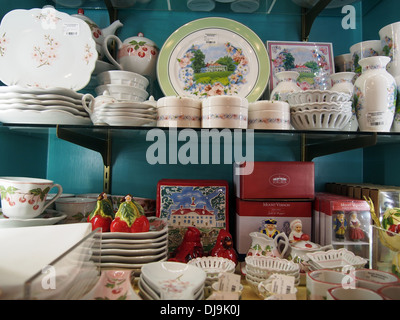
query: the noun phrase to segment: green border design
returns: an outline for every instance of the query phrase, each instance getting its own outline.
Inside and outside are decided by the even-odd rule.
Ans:
[[[161,89],[166,96],[176,96],[177,92],[169,81],[168,73],[170,56],[176,47],[187,35],[200,30],[210,28],[217,28],[226,30],[240,36],[247,41],[254,51],[258,61],[259,68],[257,78],[255,85],[246,97],[250,103],[258,100],[264,92],[268,84],[270,73],[270,64],[268,52],[264,44],[255,32],[246,26],[236,21],[225,18],[214,18],[202,18],[188,23],[179,28],[174,32],[170,36],[166,41],[160,51],[157,63],[157,78]]]

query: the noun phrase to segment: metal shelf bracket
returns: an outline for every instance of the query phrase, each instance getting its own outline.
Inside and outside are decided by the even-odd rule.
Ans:
[[[332,0],[321,0],[310,9],[308,9],[302,8],[302,20],[301,37],[302,41],[308,41],[310,32],[314,21],[321,12],[329,5]]]
[[[377,133],[375,132],[370,135],[352,137],[333,141],[310,144],[307,143],[307,135],[303,133],[301,141],[302,147],[302,152],[301,157],[302,161],[311,161],[315,158],[318,157],[351,150],[368,147],[376,145],[377,141]]]
[[[111,132],[107,130],[104,138],[94,137],[83,133],[79,133],[77,130],[73,130],[63,127],[57,126],[57,137],[61,139],[83,147],[100,153],[102,157],[103,161],[104,168],[103,173],[103,191],[107,193],[111,192],[111,158],[112,153],[111,142]]]

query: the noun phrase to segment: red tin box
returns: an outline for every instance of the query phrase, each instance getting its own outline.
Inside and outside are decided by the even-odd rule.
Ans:
[[[251,244],[251,239],[249,235],[251,232],[260,231],[264,228],[264,220],[273,219],[277,222],[276,227],[277,231],[284,232],[289,238],[291,231],[290,224],[295,220],[301,220],[302,226],[302,232],[308,235],[311,240],[312,234],[312,201],[305,200],[303,201],[287,201],[283,200],[279,201],[253,201],[243,200],[236,198],[236,230],[235,237],[236,248],[239,254],[246,254]]]
[[[229,230],[228,218],[229,214],[228,207],[229,199],[228,182],[224,180],[215,180],[163,179],[158,182],[157,187],[157,198],[156,213],[157,217],[168,219],[169,233],[169,251],[172,252],[182,241],[185,232],[188,226],[196,227],[201,233],[201,240],[205,252],[210,251],[214,246],[216,242],[219,230],[224,229]]]
[[[235,193],[236,197],[249,200],[254,199],[313,199],[315,195],[314,186],[314,162],[282,161],[284,162],[260,162],[246,163],[239,165],[235,163],[234,170],[234,179]],[[253,170],[251,174],[242,174],[240,168],[254,164]]]

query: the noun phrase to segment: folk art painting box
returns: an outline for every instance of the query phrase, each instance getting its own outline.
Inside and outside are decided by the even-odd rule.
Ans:
[[[168,219],[168,226],[169,252],[173,252],[180,244],[187,229],[190,226],[196,227],[201,233],[201,240],[205,252],[210,251],[215,245],[219,231],[223,229],[229,230],[228,215],[229,217],[229,196],[228,182],[224,180],[217,180],[163,179],[158,182],[157,187],[157,204],[156,213],[157,217]]]

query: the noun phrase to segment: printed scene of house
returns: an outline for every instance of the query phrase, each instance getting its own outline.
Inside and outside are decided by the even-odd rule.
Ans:
[[[195,227],[202,233],[202,242],[203,246],[206,251],[211,250],[215,242],[220,229],[226,228],[226,213],[227,209],[226,188],[220,187],[182,186],[162,186],[160,189],[160,217],[168,219],[169,233],[169,246],[170,252],[181,243],[187,227]]]
[[[248,59],[241,50],[228,42],[214,45],[200,44],[192,45],[181,57],[177,59],[180,69],[179,77],[184,91],[198,97],[204,97],[217,95],[238,94],[242,86],[246,84],[246,76],[249,72],[249,66]]]
[[[277,45],[273,45],[271,48],[272,75],[282,71],[295,71],[299,73],[299,78],[297,79],[297,83],[303,90],[312,89],[323,89],[324,86],[329,83],[329,76],[332,72],[332,67],[329,54],[328,47],[321,46]],[[275,88],[279,81],[274,75],[273,79],[273,85]]]

